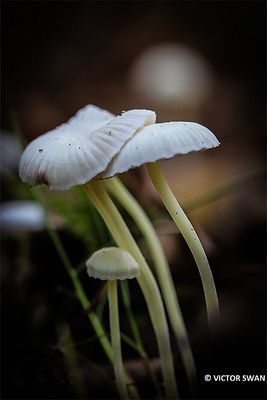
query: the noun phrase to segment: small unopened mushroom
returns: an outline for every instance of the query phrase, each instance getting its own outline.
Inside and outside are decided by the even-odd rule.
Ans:
[[[140,275],[139,266],[135,259],[125,250],[114,247],[110,247],[108,248],[103,248],[97,251],[86,261],[87,271],[89,276],[103,280],[107,280],[108,295],[109,303],[109,316],[110,322],[111,340],[113,351],[113,358],[114,372],[119,393],[121,398],[124,399],[129,398],[123,365],[121,349],[120,329],[118,305],[117,286],[117,280],[132,279]]]
[[[159,160],[167,159],[177,155],[182,155],[193,152],[217,147],[220,143],[212,132],[205,127],[199,124],[191,122],[169,122],[163,123],[152,124],[139,130],[124,146],[118,154],[113,159],[106,170],[101,175],[102,178],[108,178],[136,167],[146,164],[150,177],[162,200],[181,233],[184,237],[192,253],[198,267],[202,281],[207,307],[209,321],[211,322],[218,316],[219,310],[217,293],[208,260],[200,241],[192,225],[183,211],[170,189],[162,173]]]

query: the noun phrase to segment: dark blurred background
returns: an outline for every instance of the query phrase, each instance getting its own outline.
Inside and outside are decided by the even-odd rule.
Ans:
[[[264,1],[81,1],[1,1],[2,52],[1,153],[2,203],[20,199],[19,182],[9,177],[16,172],[20,148],[17,142],[18,125],[24,144],[65,121],[86,104],[95,104],[114,113],[133,108],[148,108],[156,111],[158,121],[187,120],[200,122],[213,131],[222,144],[214,150],[166,161],[163,166],[170,184],[198,230],[212,266],[222,306],[223,319],[213,340],[208,340],[202,310],[194,308],[198,299],[193,292],[201,290],[198,276],[186,247],[167,217],[143,169],[123,175],[123,179],[154,219],[173,272],[197,362],[200,377],[195,398],[264,398],[264,385],[260,383],[205,383],[203,376],[207,373],[265,374],[265,368],[265,186],[266,32],[266,6]],[[29,249],[32,272],[27,269],[27,291],[23,298],[17,297],[14,272],[25,255],[25,245],[2,227],[3,341],[3,398],[73,398],[75,391],[66,371],[62,352],[55,352],[55,338],[47,326],[53,319],[49,314],[55,303],[59,303],[59,316],[64,303],[59,294],[52,294],[55,283],[68,286],[61,274],[60,260],[55,261],[55,271],[51,266],[56,255],[46,233],[31,234]],[[75,263],[79,263],[86,255],[87,248],[64,222],[59,222],[61,237]],[[93,391],[87,398],[108,398],[101,373],[86,367],[96,379],[89,380]],[[80,307],[68,299],[69,310],[64,317],[71,324],[76,340],[85,338],[87,326],[77,335],[78,323],[73,317]],[[47,302],[45,329],[33,330],[32,322],[45,298]],[[87,348],[87,356],[98,363],[103,363]],[[182,383],[183,398],[192,397]],[[55,274],[55,279],[45,273],[47,264],[49,273]],[[144,397],[151,398],[151,392],[144,392]],[[36,365],[44,365],[36,373]]]

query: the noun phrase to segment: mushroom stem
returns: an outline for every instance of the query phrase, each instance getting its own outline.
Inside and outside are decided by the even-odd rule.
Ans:
[[[105,181],[108,188],[128,212],[136,223],[146,240],[159,280],[160,285],[170,321],[177,341],[180,348],[181,354],[189,381],[192,385],[195,378],[196,374],[194,361],[188,337],[183,318],[169,266],[160,242],[152,224],[141,206],[117,177],[114,177]]]
[[[118,304],[117,285],[117,281],[115,280],[113,281],[108,281],[107,288],[108,286],[109,311],[109,315],[111,336],[111,340],[113,351],[113,359],[114,371],[117,385],[120,396],[123,399],[128,399],[129,397],[126,383],[121,351],[120,328],[119,319]]]
[[[202,282],[207,307],[208,319],[211,326],[215,319],[219,318],[219,309],[218,298],[212,274],[207,257],[195,230],[173,194],[166,181],[162,172],[160,163],[158,162],[147,164],[147,169],[151,179],[162,200],[175,223],[189,246],[198,268]]]
[[[157,339],[161,361],[162,370],[166,391],[166,397],[169,399],[174,399],[178,397],[171,351],[168,327],[164,309],[160,293],[155,280],[144,258],[125,223],[117,209],[109,197],[104,188],[101,181],[91,181],[85,185],[85,189],[92,202],[98,210],[113,236],[119,247],[123,248],[129,252],[136,260],[140,267],[140,275],[137,279],[145,298],[150,315],[152,323]]]

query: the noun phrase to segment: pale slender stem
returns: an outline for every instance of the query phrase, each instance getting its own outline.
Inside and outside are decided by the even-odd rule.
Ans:
[[[176,338],[179,345],[185,367],[189,381],[192,383],[196,375],[195,366],[193,357],[188,337],[183,318],[169,266],[162,248],[161,244],[152,224],[141,206],[117,177],[106,180],[105,183],[108,188],[128,212],[136,223],[140,230],[143,234],[148,246],[159,279],[160,285],[170,321]]]
[[[147,169],[151,179],[162,200],[188,245],[196,262],[202,282],[207,308],[208,318],[211,325],[219,316],[219,306],[217,293],[209,263],[201,243],[195,230],[170,189],[165,179],[161,169],[160,162],[147,164]]]
[[[166,395],[168,399],[174,399],[178,396],[177,391],[169,337],[168,326],[160,293],[155,280],[131,234],[120,214],[105,191],[100,181],[92,181],[84,186],[91,200],[97,208],[108,227],[119,247],[123,248],[133,255],[140,267],[140,275],[137,279],[142,290],[147,304],[153,326],[157,339],[161,361],[163,375],[166,391]]]
[[[117,281],[108,281],[108,288],[109,310],[109,315],[111,336],[111,340],[113,351],[113,360],[114,372],[118,389],[121,399],[128,399],[129,397],[126,383],[124,370],[122,358],[121,347],[120,328],[118,306],[117,285]]]

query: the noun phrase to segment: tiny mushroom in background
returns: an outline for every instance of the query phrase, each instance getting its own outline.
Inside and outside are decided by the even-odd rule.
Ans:
[[[19,262],[15,263],[16,267],[15,273],[12,273],[12,269],[8,268],[5,269],[5,262],[2,266],[2,272],[3,276],[13,276],[14,282],[18,289],[17,294],[22,293],[25,287],[25,282],[32,273],[31,264],[29,261],[30,251],[30,234],[44,230],[46,225],[45,214],[43,207],[38,202],[27,200],[14,200],[12,201],[3,202],[0,207],[0,228],[3,236],[15,238],[17,242],[17,249],[15,253],[15,258],[16,256]]]
[[[45,228],[45,215],[43,207],[38,203],[34,201],[16,200],[2,203],[0,210],[0,226],[2,231],[18,233],[22,232],[26,232],[39,231]]]
[[[140,274],[138,263],[135,260],[126,250],[114,247],[110,247],[108,248],[103,248],[97,251],[86,261],[87,271],[88,275],[95,278],[108,281],[107,284],[109,304],[109,316],[110,324],[111,340],[113,351],[113,359],[114,371],[117,385],[120,396],[123,399],[129,398],[126,381],[122,358],[121,348],[120,329],[118,304],[117,285],[117,280],[133,279]]]
[[[133,90],[153,104],[170,105],[176,105],[176,107],[187,106],[199,106],[205,101],[213,84],[212,74],[206,59],[193,48],[180,44],[169,42],[154,45],[148,48],[135,60],[130,72],[129,82]]]
[[[51,190],[65,190],[74,186],[84,184],[85,191],[101,215],[118,245],[128,251],[136,260],[140,267],[140,275],[137,279],[145,298],[158,344],[167,398],[178,398],[177,390],[169,336],[168,326],[161,295],[154,277],[120,214],[107,194],[101,182],[97,180],[101,174],[124,145],[137,131],[147,125],[155,122],[155,112],[148,110],[130,110],[116,117],[106,111],[90,105],[80,111],[66,123],[36,139],[27,146],[23,153],[20,161],[19,172],[22,181],[32,185],[47,184]]]
[[[220,143],[215,136],[210,130],[199,124],[191,122],[168,122],[152,124],[137,131],[135,135],[126,143],[122,149],[113,159],[106,170],[101,175],[102,178],[108,178],[118,174],[140,166],[146,164],[151,179],[162,200],[187,243],[197,264],[202,281],[207,306],[208,316],[210,324],[218,317],[219,311],[218,298],[213,278],[206,255],[199,239],[193,227],[178,203],[167,183],[161,170],[159,160],[167,159],[177,155],[183,155],[188,153],[217,147]]]

